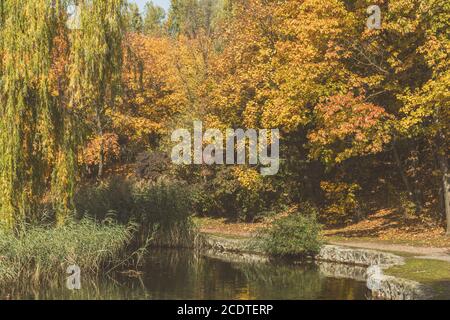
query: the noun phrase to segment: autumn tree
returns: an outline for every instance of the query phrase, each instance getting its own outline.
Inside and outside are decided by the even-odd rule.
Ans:
[[[424,207],[424,203],[432,203],[435,199],[442,198],[442,211],[446,212],[445,190],[447,185],[446,172],[448,148],[445,135],[439,134],[448,122],[446,118],[445,106],[448,100],[442,90],[448,84],[446,64],[442,62],[448,58],[448,31],[448,23],[450,11],[445,1],[412,1],[397,0],[393,1],[380,1],[383,19],[382,30],[360,30],[358,36],[349,41],[342,42],[342,46],[347,48],[352,52],[347,67],[363,79],[367,100],[381,106],[394,117],[392,132],[392,142],[385,150],[391,150],[393,160],[396,164],[398,174],[410,199],[416,207],[416,213],[433,209]],[[364,10],[370,3],[366,1],[357,1],[352,8],[359,20],[365,19]],[[434,176],[437,168],[442,174],[437,180]],[[437,159],[440,164],[438,168],[434,167]]]
[[[450,71],[448,62],[449,58],[450,38],[449,33],[450,5],[445,1],[423,1],[416,4],[415,9],[416,15],[406,22],[412,31],[420,36],[420,41],[417,41],[411,54],[422,60],[422,74],[419,76],[414,73],[410,77],[420,77],[419,85],[406,87],[399,97],[402,103],[400,111],[401,117],[398,124],[398,131],[407,138],[416,140],[422,140],[431,146],[440,171],[440,186],[439,196],[442,200],[442,210],[447,221],[447,233],[450,234],[450,175],[448,167],[448,156],[449,152],[448,135],[450,120],[450,97],[448,88],[450,84]],[[397,4],[400,9],[411,5],[400,1]]]
[[[127,3],[126,6],[125,22],[127,31],[134,32],[142,32],[144,29],[144,22],[139,9],[138,5],[135,3]]]
[[[185,87],[176,67],[176,59],[175,46],[170,39],[149,36],[141,34],[128,34],[127,39],[128,50],[124,51],[124,66],[122,72],[123,91],[121,97],[116,100],[116,106],[108,114],[112,122],[111,127],[112,131],[118,134],[122,143],[124,152],[130,160],[134,159],[137,153],[159,146],[162,138],[170,135],[170,130],[177,115],[187,110],[188,101]]]
[[[78,80],[70,82],[70,88],[73,96],[71,103],[75,106],[82,109],[86,115],[88,124],[95,136],[99,138],[98,159],[98,177],[102,177],[104,169],[105,147],[105,141],[104,137],[108,128],[108,112],[115,103],[115,99],[120,87],[122,67],[122,42],[124,31],[123,11],[125,4],[125,0],[105,0],[95,2],[95,4],[81,3],[81,30],[73,34],[71,62],[74,61],[70,70],[71,76]]]
[[[63,223],[70,211],[76,178],[77,156],[78,149],[82,142],[82,134],[88,113],[100,115],[113,91],[114,71],[121,66],[115,50],[120,48],[120,38],[114,37],[122,31],[121,20],[123,1],[113,0],[77,2],[81,9],[80,25],[71,30],[67,28],[68,5],[73,3],[61,0],[45,0],[31,1],[3,0],[1,4],[0,54],[2,58],[1,68],[0,105],[1,118],[0,122],[1,220],[8,228],[13,228],[22,222],[36,219],[46,191],[50,188],[58,223]]]
[[[352,36],[352,32],[355,22],[352,16],[341,2],[333,1],[325,3],[316,1],[305,1],[300,4],[292,1],[270,2],[256,0],[233,3],[233,10],[225,31],[223,52],[212,62],[213,80],[207,119],[211,119],[218,128],[217,121],[226,127],[261,128],[278,128],[282,131],[283,160],[281,176],[266,181],[276,192],[268,193],[274,203],[284,186],[281,180],[285,177],[284,185],[290,184],[288,197],[296,201],[306,197],[306,193],[313,195],[320,193],[312,189],[314,183],[318,187],[320,181],[312,182],[312,173],[318,172],[317,165],[308,159],[308,150],[306,149],[308,128],[314,124],[314,107],[329,97],[342,92],[358,92],[358,77],[345,68],[340,56],[346,54],[346,50],[338,45],[339,39]],[[250,168],[247,177],[252,177]]]
[[[165,10],[159,6],[155,5],[152,1],[146,3],[145,8],[145,13],[143,25],[143,32],[147,35],[155,36],[156,35],[161,35],[163,31],[164,27],[164,20],[166,16]]]
[[[52,120],[52,115],[58,108],[51,94],[50,81],[50,75],[52,64],[52,53],[55,31],[61,23],[56,10],[50,6],[50,1],[17,1],[11,0],[1,2],[2,23],[0,33],[0,55],[2,56],[1,71],[0,103],[1,107],[0,135],[1,209],[1,220],[7,227],[11,228],[19,222],[32,217],[36,212],[38,203],[42,196],[45,189],[45,181],[48,172],[46,167],[50,164],[49,156],[52,152],[52,146],[54,142],[54,128],[55,124]],[[43,39],[50,39],[50,41],[40,41]]]
[[[294,186],[290,193],[296,200],[312,198],[320,203],[321,180],[332,180],[353,186],[356,179],[365,186],[354,188],[368,193],[380,179],[396,185],[401,193],[405,188],[418,213],[422,212],[424,200],[421,188],[435,200],[437,191],[429,188],[437,184],[428,173],[434,170],[428,142],[437,141],[441,147],[436,156],[448,153],[446,147],[445,126],[447,113],[435,106],[447,104],[444,89],[447,83],[445,64],[437,62],[447,60],[445,29],[449,10],[441,1],[380,1],[383,14],[382,30],[368,30],[366,26],[368,1],[357,1],[352,4],[342,1],[280,1],[274,2],[247,0],[228,3],[223,28],[215,31],[214,49],[208,52],[208,66],[204,83],[196,93],[202,92],[202,119],[215,127],[275,127],[281,129],[284,149],[282,174],[285,174],[284,185]],[[185,27],[187,38],[198,36],[195,24],[183,23],[182,17],[197,14],[199,2],[193,3],[190,9],[186,11],[182,1],[177,1],[172,13],[174,24],[179,33]],[[369,166],[385,166],[378,174],[366,174]],[[446,173],[445,162],[441,160],[441,171]],[[389,166],[391,160],[397,165],[393,168]],[[432,183],[422,183],[421,178]]]

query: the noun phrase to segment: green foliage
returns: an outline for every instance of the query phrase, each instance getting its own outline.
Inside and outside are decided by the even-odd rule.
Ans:
[[[188,220],[192,213],[190,195],[187,186],[177,183],[155,182],[157,183],[140,182],[135,185],[133,192],[133,198],[135,205],[135,217],[144,224],[159,224],[162,226],[169,226],[174,223],[183,222]]]
[[[100,221],[109,216],[114,216],[120,223],[125,224],[129,222],[133,209],[134,204],[133,195],[133,187],[131,182],[118,178],[115,178],[92,185],[84,185],[80,186],[76,193],[74,201],[77,215],[80,218],[87,216]]]
[[[120,178],[113,178],[94,185],[89,185],[80,187],[75,198],[75,205],[79,216],[91,216],[98,220],[103,220],[109,215],[114,215],[120,222],[125,224],[134,220],[135,222],[150,224],[158,223],[164,225],[168,225],[174,222],[187,220],[191,213],[190,194],[187,187],[180,183],[136,181],[127,180]]]
[[[404,192],[400,192],[400,194],[398,194],[398,200],[399,204],[398,205],[403,212],[404,216],[407,217],[413,217],[417,212],[417,208],[414,202],[410,200],[410,197]]]
[[[127,31],[134,32],[142,32],[144,26],[142,17],[139,11],[139,6],[135,3],[128,3],[127,5],[127,9],[125,17],[125,22]]]
[[[146,3],[145,9],[145,13],[143,29],[144,33],[148,35],[155,35],[153,36],[161,35],[163,31],[163,27],[164,21],[166,15],[164,9],[156,5],[151,1]]]
[[[235,218],[240,214],[238,205],[236,201],[236,195],[238,183],[233,177],[230,172],[230,170],[224,169],[215,173],[213,177],[209,177],[203,181],[197,181],[194,185],[193,201],[195,213],[204,216],[217,216],[224,215]]]
[[[195,38],[203,32],[206,33],[210,33],[214,27],[214,23],[223,5],[223,1],[211,0],[172,0],[168,18],[168,28],[171,33],[175,35],[183,34],[191,38]]]
[[[194,228],[190,218],[192,214],[192,198],[190,190],[187,185],[162,181],[156,182],[139,181],[135,182],[116,178],[91,186],[83,186],[77,193],[75,200],[76,209],[79,216],[89,216],[101,221],[108,217],[113,217],[123,224],[136,224],[139,231],[137,237],[140,245],[151,239],[152,245],[163,246],[192,246],[196,236]]]
[[[37,208],[49,189],[56,210],[58,223],[63,224],[71,210],[76,178],[77,152],[87,123],[94,123],[97,130],[102,132],[106,107],[114,98],[121,75],[122,17],[124,0],[77,1],[81,12],[79,28],[73,30],[68,27],[67,10],[72,1],[64,0],[3,0],[1,4],[0,55],[2,59],[0,66],[0,210],[0,219],[6,227],[11,229],[22,222],[36,220]]]
[[[317,222],[317,211],[312,207],[308,205],[303,205],[299,211],[276,220],[270,227],[260,232],[259,237],[263,250],[269,254],[278,257],[303,257],[316,254],[319,252],[322,244],[320,238],[321,225]]]
[[[344,223],[353,221],[356,218],[360,218],[361,214],[361,205],[358,199],[358,194],[361,190],[361,187],[357,184],[322,182],[321,185],[322,189],[325,193],[325,199],[326,197],[324,212],[326,221],[333,223]]]
[[[193,187],[193,202],[195,213],[202,216],[224,216],[237,221],[253,222],[265,216],[267,212],[272,210],[285,204],[279,195],[279,190],[269,183],[268,179],[261,177],[256,171],[252,170],[247,171],[230,168],[221,168],[210,173],[207,179],[200,181],[196,181]]]
[[[43,281],[53,280],[66,274],[66,268],[71,265],[78,265],[86,273],[96,274],[100,268],[120,263],[126,253],[126,249],[131,240],[132,230],[109,221],[100,224],[86,218],[79,222],[71,221],[59,227],[29,226],[16,235],[4,228],[0,229],[0,282],[15,282],[20,278],[31,279],[37,284]]]
[[[46,169],[52,163],[47,154],[52,151],[55,136],[53,129],[60,124],[53,121],[52,116],[58,111],[54,100],[51,96],[50,78],[51,64],[51,55],[53,47],[53,39],[62,22],[56,11],[51,9],[48,0],[30,1],[8,0],[1,2],[1,8],[2,22],[0,32],[0,55],[2,59],[0,66],[0,206],[0,219],[7,228],[12,228],[17,223],[23,222],[27,218],[31,218],[45,189]],[[62,1],[57,1],[56,8],[63,6]]]

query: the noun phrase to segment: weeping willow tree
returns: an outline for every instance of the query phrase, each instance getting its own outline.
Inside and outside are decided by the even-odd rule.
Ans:
[[[100,139],[98,176],[102,177],[104,158],[104,131],[106,124],[106,111],[113,106],[115,97],[120,87],[122,60],[122,44],[124,25],[123,15],[126,9],[126,0],[97,0],[95,1],[78,1],[81,30],[74,33],[70,73],[72,98],[71,105],[80,107],[87,112],[88,122],[95,133]]]
[[[0,202],[0,221],[8,228],[13,228],[24,221],[32,221],[38,218],[38,208],[45,198],[50,198],[56,209],[56,219],[59,224],[63,223],[71,210],[76,176],[77,152],[83,141],[83,133],[93,114],[99,119],[113,99],[118,87],[121,64],[122,17],[124,0],[71,1],[67,0],[0,0]],[[67,11],[69,4],[80,7],[80,28],[73,30],[67,24]]]

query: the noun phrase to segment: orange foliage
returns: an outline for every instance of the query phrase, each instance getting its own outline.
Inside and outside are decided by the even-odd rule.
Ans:
[[[150,145],[152,136],[160,136],[166,133],[173,118],[186,105],[186,99],[176,71],[171,40],[166,38],[150,37],[140,34],[129,34],[126,42],[128,47],[125,56],[125,66],[123,71],[124,93],[117,103],[117,108],[111,111],[110,115],[114,132],[127,139],[128,147],[144,149]]]
[[[309,134],[309,138],[311,146],[311,156],[314,158],[319,158],[327,164],[339,163],[351,157],[359,156],[378,153],[382,151],[385,144],[390,142],[391,136],[389,131],[390,127],[389,121],[391,118],[386,112],[384,108],[365,102],[362,97],[355,97],[351,94],[339,95],[331,97],[327,103],[320,104],[316,107],[317,127]]]
[[[120,155],[120,146],[118,140],[118,136],[112,133],[108,133],[101,137],[96,137],[90,141],[83,151],[81,162],[88,166],[94,166],[100,164],[99,154],[103,144],[104,156],[104,164],[108,164],[117,159]]]

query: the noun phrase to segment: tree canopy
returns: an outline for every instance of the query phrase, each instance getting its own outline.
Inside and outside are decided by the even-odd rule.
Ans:
[[[201,119],[208,128],[275,128],[281,130],[281,173],[272,177],[260,177],[258,165],[195,167],[171,167],[167,175],[190,184],[196,192],[196,213],[232,215],[241,220],[252,221],[281,207],[308,202],[320,207],[323,220],[346,222],[365,218],[374,207],[394,205],[408,214],[418,215],[443,226],[446,220],[450,231],[450,178],[448,169],[450,109],[449,104],[450,3],[445,0],[405,0],[375,1],[382,11],[381,29],[367,29],[367,8],[375,3],[365,0],[275,0],[173,0],[168,13],[149,0],[142,14],[137,5],[121,0],[78,1],[60,0],[0,0],[0,147],[1,220],[11,226],[21,220],[33,219],[39,205],[50,197],[58,213],[58,221],[63,221],[68,214],[77,181],[102,177],[135,165],[137,160],[157,158],[138,156],[144,152],[170,153],[170,134],[174,129],[186,127]],[[68,28],[67,11],[69,5],[76,5],[80,13],[80,28]]]

